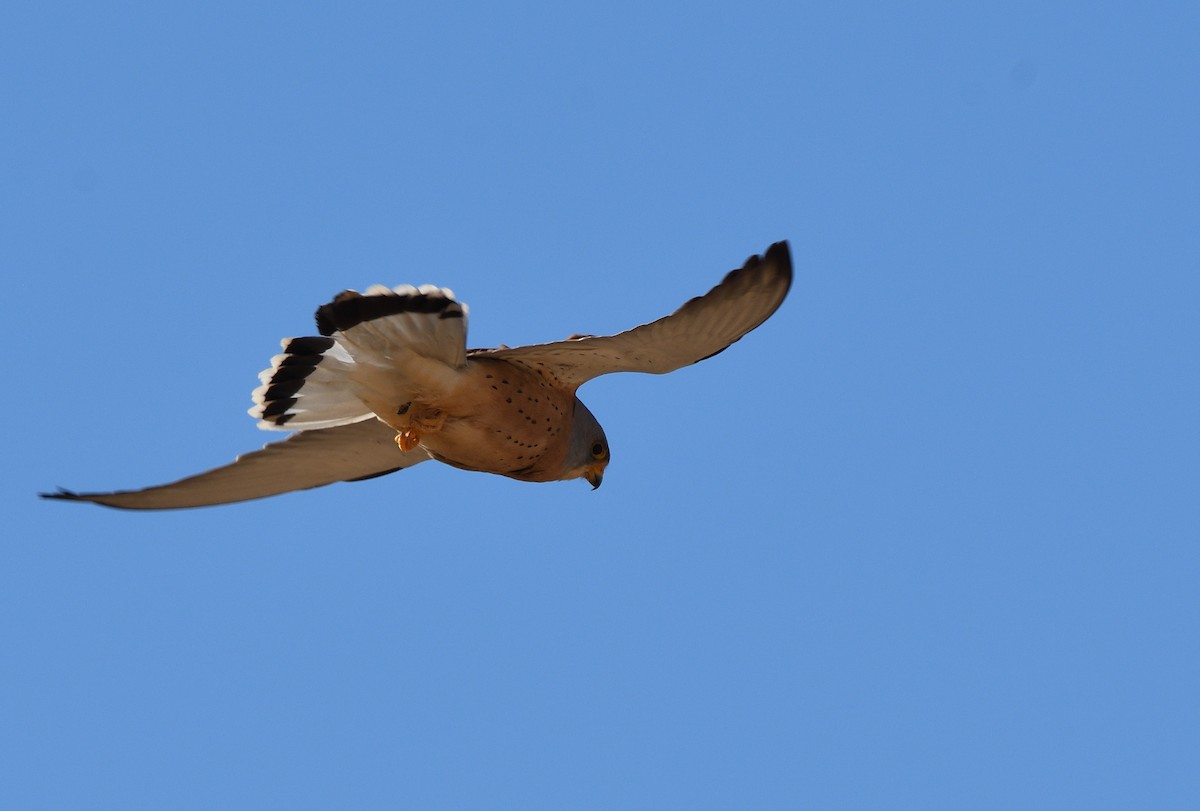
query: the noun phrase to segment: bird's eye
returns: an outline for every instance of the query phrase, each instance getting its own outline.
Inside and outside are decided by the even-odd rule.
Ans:
[[[592,446],[591,453],[594,458],[599,458],[603,457],[605,452],[604,445],[598,442]]]

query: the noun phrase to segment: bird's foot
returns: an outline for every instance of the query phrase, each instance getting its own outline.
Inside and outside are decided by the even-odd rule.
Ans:
[[[399,448],[403,452],[408,452],[414,450],[420,443],[420,435],[418,431],[413,428],[409,428],[402,431],[396,435],[395,441]]]
[[[437,408],[407,401],[396,410],[397,419],[388,420],[390,424],[398,431],[395,440],[399,448],[405,452],[413,450],[420,444],[422,435],[437,432],[443,427],[446,419],[445,412]]]

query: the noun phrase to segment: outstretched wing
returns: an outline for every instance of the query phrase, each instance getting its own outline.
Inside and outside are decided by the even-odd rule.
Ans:
[[[614,372],[666,373],[715,355],[764,322],[780,305],[788,292],[792,278],[792,265],[788,243],[780,242],[770,246],[763,256],[751,256],[741,268],[730,272],[723,281],[705,295],[692,299],[671,315],[612,336],[590,336],[551,343],[476,352],[534,368],[564,387],[574,388],[597,376]]]
[[[241,455],[231,464],[171,483],[139,490],[98,493],[76,493],[66,490],[42,495],[47,498],[90,502],[123,509],[172,509],[214,505],[248,500],[345,481],[352,481],[387,474],[416,464],[430,458],[423,450],[401,453],[394,440],[396,431],[376,419],[337,427],[299,432],[281,441],[267,444],[263,449]]]

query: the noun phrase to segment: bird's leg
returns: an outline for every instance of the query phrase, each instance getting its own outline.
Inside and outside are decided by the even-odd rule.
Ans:
[[[400,406],[397,410],[397,415],[406,418],[403,425],[399,427],[395,440],[399,448],[405,452],[413,450],[420,444],[422,433],[436,432],[442,428],[446,418],[445,413],[439,409],[418,404],[417,408],[413,408],[413,403],[409,402]]]
[[[402,453],[411,451],[419,445],[420,435],[413,425],[412,407],[413,403],[409,401],[402,404],[396,410],[397,419],[389,420],[389,422],[398,432],[394,439]]]
[[[411,420],[422,432],[435,432],[440,430],[444,425],[446,418],[446,413],[436,407],[426,406],[421,409]]]

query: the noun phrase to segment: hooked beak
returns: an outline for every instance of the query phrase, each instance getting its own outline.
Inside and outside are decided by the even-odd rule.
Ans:
[[[595,490],[601,485],[603,477],[603,469],[598,466],[588,469],[584,474],[584,478],[592,485],[592,489]]]

